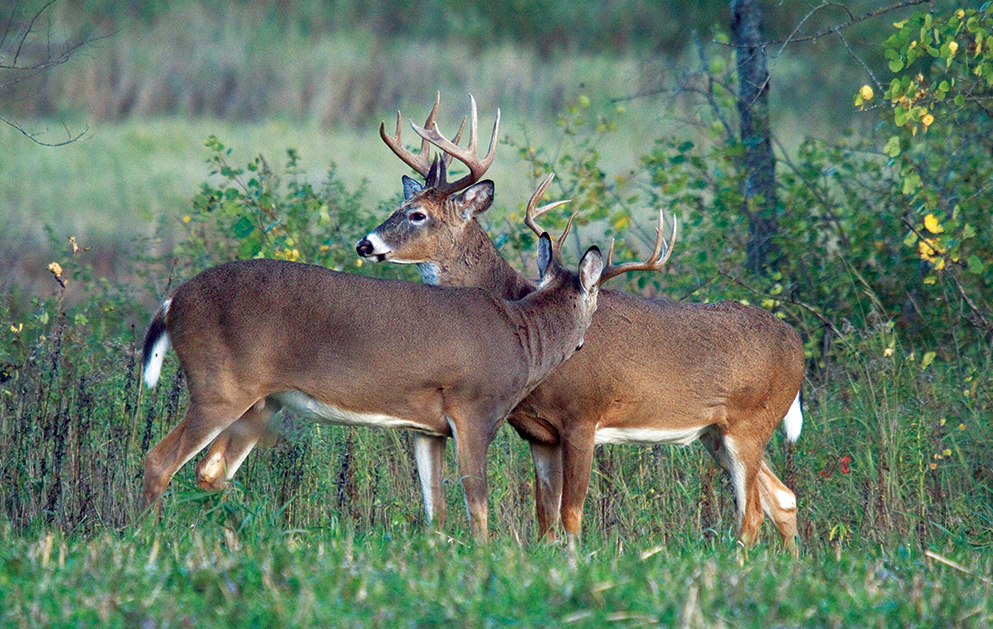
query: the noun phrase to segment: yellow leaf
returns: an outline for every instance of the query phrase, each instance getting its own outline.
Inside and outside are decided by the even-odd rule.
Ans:
[[[930,232],[934,234],[942,233],[944,230],[936,217],[931,212],[924,218],[924,225],[926,229]]]
[[[862,97],[863,101],[870,101],[874,96],[874,92],[871,86],[867,85],[863,85],[860,89],[859,94]]]
[[[56,277],[60,277],[63,271],[63,270],[60,264],[56,262],[52,262],[48,267],[48,270],[53,273]]]
[[[925,353],[922,359],[922,370],[927,368],[934,360],[937,354],[933,351],[930,351]]]

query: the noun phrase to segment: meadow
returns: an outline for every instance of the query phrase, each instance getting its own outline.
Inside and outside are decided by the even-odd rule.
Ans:
[[[977,137],[988,137],[988,120],[961,109],[922,134],[894,127],[885,109],[856,116],[855,132],[837,133],[833,125],[853,112],[850,99],[816,107],[782,96],[774,110],[780,166],[780,263],[766,274],[750,273],[742,264],[749,230],[740,199],[736,146],[722,134],[722,116],[734,117],[730,91],[715,91],[713,104],[674,89],[668,99],[616,99],[644,82],[646,65],[633,54],[541,56],[511,46],[466,50],[464,43],[390,42],[385,68],[367,63],[379,43],[355,34],[312,46],[298,34],[284,41],[293,63],[275,80],[282,54],[244,35],[260,19],[252,2],[228,22],[211,13],[185,36],[213,41],[197,49],[198,75],[189,75],[169,44],[203,6],[184,3],[166,32],[127,31],[95,49],[86,71],[52,81],[41,94],[89,130],[85,140],[56,149],[35,146],[7,126],[0,130],[0,556],[0,626],[375,626],[986,627],[993,624],[993,485],[989,279],[993,234],[988,211],[991,161]],[[681,216],[684,234],[665,272],[615,280],[612,288],[691,301],[741,300],[767,307],[799,330],[805,341],[804,430],[793,446],[777,432],[766,451],[770,464],[799,497],[800,559],[783,554],[770,524],[748,553],[735,542],[735,511],[730,483],[702,448],[598,446],[577,553],[535,540],[533,473],[526,444],[504,426],[490,449],[490,544],[471,543],[451,453],[447,465],[448,522],[439,534],[425,525],[408,433],[319,426],[284,413],[221,496],[197,489],[191,461],[173,479],[160,522],[142,520],[137,508],[145,452],[183,416],[186,389],[171,354],[157,389],[140,386],[140,345],[152,308],[174,286],[206,267],[236,257],[291,257],[351,272],[417,280],[414,270],[360,262],[353,244],[397,206],[403,169],[377,137],[380,119],[391,129],[396,108],[421,123],[437,89],[443,91],[442,130],[453,127],[473,91],[486,130],[497,105],[503,110],[494,207],[482,218],[493,240],[514,266],[533,276],[533,246],[520,211],[537,179],[556,171],[554,194],[574,200],[578,229],[566,257],[615,237],[624,257],[644,255],[657,207]],[[234,73],[238,111],[193,110],[197,91],[223,82],[225,68]],[[777,63],[777,85],[837,70],[783,57]],[[728,50],[712,45],[706,73],[732,82]],[[43,112],[23,108],[31,130],[61,127]],[[336,80],[350,85],[353,107],[328,97]],[[100,90],[132,84],[136,99],[116,101]],[[287,89],[251,90],[254,70]],[[342,59],[329,80],[316,70],[321,59]],[[232,51],[253,51],[254,68],[233,63]],[[308,80],[323,94],[299,106]],[[110,66],[127,80],[107,81],[100,70]],[[906,185],[909,166],[919,175],[919,189]],[[150,71],[158,52],[169,71]],[[129,101],[131,110],[96,110]],[[453,57],[477,64],[445,67]],[[547,221],[561,228],[565,211]]]

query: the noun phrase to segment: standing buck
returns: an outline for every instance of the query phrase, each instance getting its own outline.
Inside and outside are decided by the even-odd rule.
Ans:
[[[606,290],[600,292],[599,307],[587,334],[585,349],[557,370],[516,407],[507,420],[530,445],[536,474],[536,509],[539,534],[553,539],[558,511],[570,540],[579,532],[595,444],[688,444],[699,439],[717,463],[731,474],[737,507],[739,540],[747,546],[755,540],[765,512],[774,522],[785,545],[796,553],[796,498],[765,463],[764,450],[777,424],[783,421],[788,441],[796,441],[803,426],[799,395],[804,369],[803,345],[795,330],[765,310],[731,301],[708,304],[688,304]],[[405,201],[386,221],[357,244],[358,254],[375,260],[418,264],[426,281],[448,286],[479,286],[505,298],[518,298],[536,289],[502,258],[475,218],[492,204],[494,182],[480,181],[456,195],[435,186],[429,176],[424,186],[404,175]],[[440,134],[435,121],[437,100],[424,128],[411,125],[422,138],[420,155],[411,154],[400,142],[400,114],[394,138],[380,132],[387,144],[405,162],[426,178],[428,142],[455,157],[463,150]],[[545,233],[533,220],[540,212],[529,206],[526,223],[537,233]],[[610,273],[657,267],[650,262],[643,265],[620,265]],[[472,131],[476,123],[475,101],[471,102]]]
[[[174,346],[191,395],[185,418],[146,455],[143,506],[156,507],[174,472],[214,439],[211,449],[197,467],[198,484],[205,488],[218,488],[230,479],[263,433],[266,424],[281,407],[292,408],[324,423],[406,429],[438,439],[455,438],[459,471],[473,534],[485,540],[487,528],[486,450],[501,421],[541,381],[578,348],[595,309],[603,260],[594,246],[581,259],[578,275],[562,269],[547,234],[538,241],[539,288],[518,301],[507,301],[479,288],[449,288],[342,273],[311,265],[266,259],[234,262],[210,268],[179,287],[155,314],[145,339],[143,365],[147,385],[156,384],[169,342]],[[434,477],[422,474],[426,510],[431,518],[440,488],[424,486]],[[417,463],[430,471],[441,466],[427,459],[433,452],[414,439]]]

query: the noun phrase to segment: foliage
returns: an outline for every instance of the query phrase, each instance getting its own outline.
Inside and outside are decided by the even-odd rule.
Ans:
[[[993,8],[987,2],[978,9],[959,10],[947,16],[916,12],[911,18],[893,25],[899,30],[884,42],[891,72],[896,74],[883,94],[892,104],[892,122],[899,132],[889,138],[883,150],[899,172],[900,192],[906,208],[902,219],[908,229],[904,245],[914,248],[928,271],[923,283],[943,285],[950,301],[961,304],[957,309],[975,326],[990,334],[993,330],[990,295],[993,278],[993,231],[988,222],[993,168],[990,142],[979,139],[989,137],[993,100]],[[862,106],[872,98],[871,89],[863,88],[855,103]]]
[[[336,176],[336,166],[332,163],[322,183],[316,185],[309,182],[297,151],[289,148],[285,167],[281,170],[273,169],[263,155],[256,156],[243,168],[228,162],[231,151],[214,135],[206,140],[210,180],[202,184],[194,199],[192,211],[180,217],[186,233],[173,255],[194,273],[214,264],[228,260],[265,257],[317,264],[340,271],[345,268],[371,273],[382,271],[375,266],[363,268],[362,260],[353,253],[357,235],[369,232],[376,225],[376,216],[365,205],[366,192],[363,185],[351,192]]]

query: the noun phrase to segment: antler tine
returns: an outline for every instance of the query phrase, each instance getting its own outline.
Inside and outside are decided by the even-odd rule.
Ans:
[[[561,200],[537,207],[538,202],[547,190],[555,176],[554,173],[550,173],[538,186],[535,190],[530,199],[527,206],[525,216],[525,224],[540,237],[543,234],[547,232],[538,225],[535,219],[539,216],[557,207],[571,202],[571,200]],[[560,252],[561,248],[570,229],[573,221],[574,215],[568,218],[567,224],[563,232],[556,241],[555,249]]]
[[[645,262],[631,262],[616,265],[612,264],[614,244],[612,239],[607,258],[606,266],[602,272],[600,281],[601,285],[610,279],[629,271],[641,270],[656,271],[661,269],[665,265],[672,253],[672,247],[675,243],[677,237],[678,223],[677,217],[673,216],[671,233],[668,244],[663,236],[664,218],[663,212],[660,208],[657,230],[657,239],[653,252]]]
[[[402,116],[398,110],[397,115],[395,136],[391,136],[386,133],[385,122],[381,122],[380,131],[381,138],[398,157],[422,176],[426,178],[430,170],[431,166],[427,152],[424,149],[424,144],[422,141],[422,149],[419,154],[415,154],[404,146],[401,139]]]
[[[470,95],[469,145],[465,148],[461,148],[457,144],[462,132],[461,128],[454,142],[446,138],[440,133],[436,122],[428,128],[420,127],[412,122],[411,125],[415,132],[425,140],[430,142],[443,151],[449,158],[453,157],[464,163],[471,170],[468,174],[459,180],[447,185],[451,191],[460,190],[478,181],[490,166],[495,156],[500,118],[500,112],[498,108],[487,155],[481,160],[478,155],[478,118],[476,100]]]
[[[415,154],[404,146],[401,139],[402,121],[401,113],[397,111],[395,136],[389,136],[385,129],[385,122],[381,123],[380,134],[383,140],[400,159],[410,166],[423,177],[427,177],[431,168],[430,149],[431,143],[422,137],[419,153]],[[440,91],[436,96],[436,100],[425,122],[426,127],[437,127],[436,119],[440,104]],[[445,169],[449,166],[452,158],[448,155],[443,155]],[[461,137],[465,124],[464,119],[462,125],[454,141],[457,143]]]
[[[538,186],[533,193],[527,205],[524,224],[529,227],[538,237],[546,231],[535,222],[537,217],[555,208],[570,202],[570,200],[562,200],[547,204],[537,208],[537,203],[545,193],[556,175],[551,172]]]

